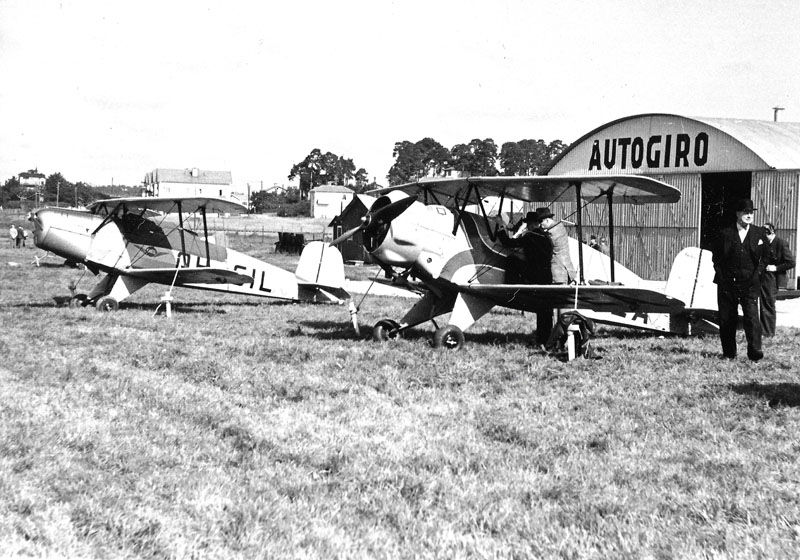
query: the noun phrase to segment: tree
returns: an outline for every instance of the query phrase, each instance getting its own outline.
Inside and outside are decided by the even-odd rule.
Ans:
[[[72,192],[73,185],[65,179],[59,171],[48,176],[45,181],[43,196],[44,201],[52,203],[59,203],[64,200],[64,196],[68,193]]]
[[[368,185],[369,181],[368,174],[364,168],[359,168],[354,175],[355,187],[354,189],[356,193],[361,193],[365,190]]]
[[[0,196],[0,200],[3,206],[5,207],[9,201],[18,202],[21,191],[21,184],[16,176],[8,179],[4,184],[2,188],[2,196]]]
[[[307,200],[309,191],[313,188],[325,184],[349,185],[356,177],[356,167],[352,159],[339,156],[330,152],[322,153],[320,149],[314,148],[303,161],[294,165],[287,179],[292,180],[299,177],[299,187],[302,198]],[[366,177],[366,171],[362,167],[359,171]]]
[[[471,176],[495,176],[499,174],[496,166],[497,158],[497,147],[492,139],[488,138],[484,140],[474,139],[468,144],[458,144],[451,149],[452,160],[454,168],[459,171],[466,172]]]
[[[508,142],[503,144],[500,155],[500,162],[504,176],[517,176],[538,175],[551,164],[552,160],[566,148],[565,144],[559,140],[555,140],[547,144],[541,139],[537,140],[527,139],[516,142]]]
[[[451,158],[450,153],[445,147],[431,138],[427,137],[416,142],[404,141],[395,143],[393,154],[395,161],[387,176],[390,185],[394,185],[412,181],[431,175],[441,175],[445,168],[449,167]]]

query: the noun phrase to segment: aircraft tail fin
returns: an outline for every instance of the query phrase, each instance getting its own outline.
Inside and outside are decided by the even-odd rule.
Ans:
[[[301,300],[338,303],[351,297],[344,288],[345,280],[343,261],[341,254],[336,248],[319,241],[315,241],[307,244],[302,253],[295,273],[298,284]]]
[[[714,272],[711,252],[695,247],[689,247],[682,250],[674,260],[667,283],[665,291],[666,295],[682,301],[687,309],[717,310],[716,286],[713,282]]]

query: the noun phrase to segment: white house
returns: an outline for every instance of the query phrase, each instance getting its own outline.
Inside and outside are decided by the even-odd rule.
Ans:
[[[163,197],[189,196],[218,197],[234,201],[247,206],[248,202],[246,190],[238,189],[233,185],[231,171],[217,171],[201,170],[197,168],[185,169],[173,169],[159,168],[146,174],[144,181],[146,196]]]
[[[335,185],[322,185],[310,190],[309,197],[312,218],[320,218],[331,219],[339,215],[342,211],[351,201],[355,195],[354,191],[348,187]]]

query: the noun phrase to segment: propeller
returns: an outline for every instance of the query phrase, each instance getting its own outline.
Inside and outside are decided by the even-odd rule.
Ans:
[[[348,239],[354,235],[359,231],[363,231],[366,238],[372,238],[377,237],[388,229],[389,224],[411,206],[417,200],[417,196],[403,198],[397,201],[382,205],[382,201],[390,199],[382,197],[375,202],[370,210],[362,219],[362,224],[349,230],[332,241],[329,245],[334,246]]]

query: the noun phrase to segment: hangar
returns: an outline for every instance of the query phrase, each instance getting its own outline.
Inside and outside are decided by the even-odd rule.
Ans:
[[[681,190],[681,200],[677,204],[645,206],[615,206],[613,217],[617,260],[641,276],[656,280],[666,280],[673,260],[681,249],[690,246],[710,248],[720,227],[735,220],[734,204],[738,198],[752,198],[757,209],[754,223],[761,225],[769,221],[776,225],[777,233],[798,253],[800,222],[800,123],[720,118],[702,118],[653,113],[624,117],[596,128],[573,143],[553,161],[547,175],[595,175],[630,173],[652,176]],[[584,223],[589,226],[589,233],[604,234],[609,218],[607,206],[594,203],[584,210]],[[567,217],[575,211],[574,202],[564,202],[555,212]],[[791,270],[789,288],[796,287],[796,270]]]

